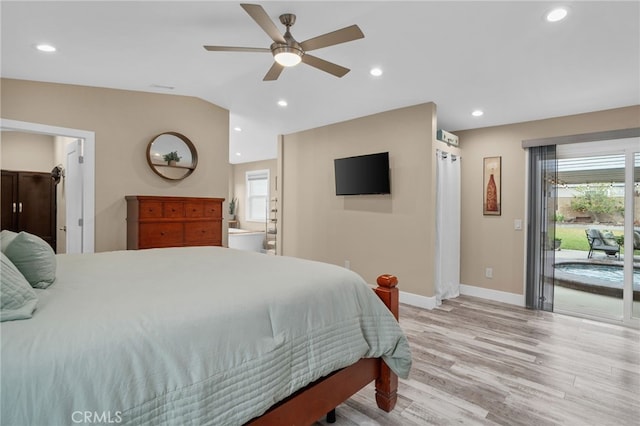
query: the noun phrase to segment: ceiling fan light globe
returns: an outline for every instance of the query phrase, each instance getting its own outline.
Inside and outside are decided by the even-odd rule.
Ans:
[[[281,65],[285,67],[289,67],[294,66],[300,63],[302,58],[302,51],[294,48],[288,47],[280,47],[273,50],[273,52],[275,61]]]

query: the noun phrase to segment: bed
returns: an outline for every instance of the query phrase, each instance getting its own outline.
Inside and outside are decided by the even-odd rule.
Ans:
[[[22,424],[116,423],[138,425],[183,424],[239,425],[244,424],[311,424],[372,380],[377,382],[376,400],[382,409],[390,411],[396,401],[397,375],[407,377],[411,363],[409,346],[396,321],[398,300],[395,276],[380,276],[377,296],[357,274],[334,265],[293,258],[267,255],[218,247],[188,247],[56,256],[56,279],[49,288],[35,290],[39,301],[31,319],[1,322],[1,424]],[[381,297],[391,305],[390,310],[381,301]]]

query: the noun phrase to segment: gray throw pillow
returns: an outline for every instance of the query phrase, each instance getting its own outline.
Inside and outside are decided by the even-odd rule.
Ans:
[[[6,255],[0,252],[0,291],[1,295],[0,300],[0,321],[18,320],[31,318],[38,300],[35,292],[28,282]]]
[[[4,252],[6,248],[13,240],[18,234],[15,232],[7,230],[2,230],[0,233],[0,251]]]
[[[56,260],[54,251],[49,244],[39,237],[25,232],[20,232],[6,248],[4,253],[18,269],[30,284],[35,288],[45,289],[54,282],[56,271]]]

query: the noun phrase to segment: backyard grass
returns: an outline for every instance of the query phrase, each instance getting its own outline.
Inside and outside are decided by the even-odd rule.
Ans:
[[[561,225],[557,225],[555,231],[555,238],[562,240],[561,245],[561,249],[574,250],[589,251],[589,245],[586,237],[585,228],[575,227],[564,227]],[[614,235],[621,236],[622,232],[618,231],[614,231]],[[635,250],[634,255],[640,254],[640,250]],[[623,247],[620,252],[624,253]]]
[[[568,227],[556,226],[555,234],[555,238],[562,240],[561,245],[561,249],[574,250],[589,251],[589,246],[584,229],[573,227]]]

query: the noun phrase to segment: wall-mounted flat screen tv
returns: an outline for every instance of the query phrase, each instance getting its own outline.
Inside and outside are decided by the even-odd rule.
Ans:
[[[338,159],[334,159],[336,191],[336,195],[354,195],[377,194],[390,194],[390,185],[389,152],[379,153]]]

